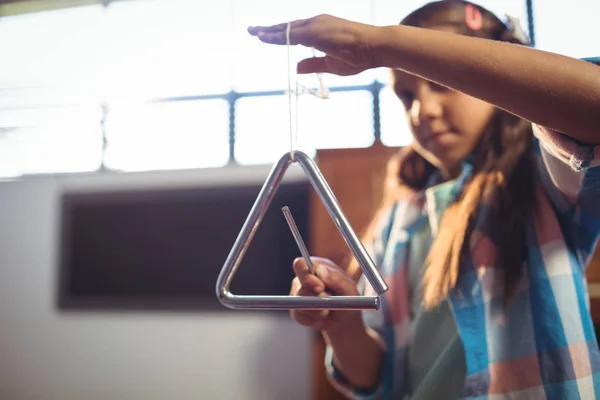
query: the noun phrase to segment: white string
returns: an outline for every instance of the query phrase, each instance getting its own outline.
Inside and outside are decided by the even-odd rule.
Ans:
[[[287,58],[287,62],[288,94],[288,104],[289,124],[290,146],[291,160],[294,161],[294,132],[292,118],[292,102],[291,79],[292,81],[291,72],[290,42],[291,21],[287,23],[286,36]],[[297,81],[296,83],[296,112],[297,110],[297,98],[298,94]],[[297,125],[297,116],[296,118],[296,127]]]
[[[297,81],[296,81],[295,102],[295,133],[294,137],[295,141],[295,147],[297,150],[298,146],[298,136],[299,116],[299,86]],[[293,161],[293,156],[292,159]]]
[[[291,60],[291,45],[290,41],[291,21],[287,23],[286,34],[287,59],[288,101],[289,127],[290,150],[291,156],[291,160],[294,161],[294,152],[297,147],[298,137],[298,130],[299,120],[298,115],[299,95],[302,93],[308,93],[322,99],[327,99],[329,96],[329,90],[323,84],[322,74],[317,72],[317,76],[319,84],[319,89],[316,91],[298,83],[297,79],[295,79],[295,114],[296,118],[295,123],[295,130],[294,127],[292,109],[292,83]],[[316,55],[313,47],[313,56]]]

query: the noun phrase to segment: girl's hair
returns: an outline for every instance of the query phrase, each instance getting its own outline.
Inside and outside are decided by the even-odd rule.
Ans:
[[[522,272],[525,253],[525,219],[532,212],[534,204],[534,179],[533,136],[530,123],[497,108],[492,118],[482,135],[474,153],[473,171],[452,205],[444,212],[438,232],[428,254],[423,281],[423,295],[426,308],[432,308],[445,299],[456,284],[461,262],[467,254],[471,242],[478,239],[472,235],[476,218],[482,218],[491,213],[478,215],[483,199],[494,208],[493,219],[485,222],[493,224],[491,236],[497,245],[495,257],[496,265],[504,270],[505,300],[514,294],[516,284]],[[429,3],[408,15],[400,24],[424,28],[450,26],[458,34],[527,45],[520,30],[504,23],[489,11],[475,4],[460,0],[445,0]],[[436,168],[409,145],[390,160],[381,207],[366,233],[366,240],[371,238],[378,218],[397,201],[399,196],[405,189],[422,190]]]

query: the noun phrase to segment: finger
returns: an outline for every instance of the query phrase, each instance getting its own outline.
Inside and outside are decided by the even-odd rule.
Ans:
[[[326,318],[330,311],[325,309],[323,310],[291,310],[291,316],[303,325],[314,326],[320,321],[325,318]],[[315,296],[315,294],[310,292],[305,288],[301,288],[297,295],[306,296]],[[318,297],[329,296],[329,294],[325,293],[321,293],[317,295]]]
[[[288,42],[288,37],[287,24],[284,24],[283,29],[275,30],[271,30],[263,28],[248,29],[251,33],[264,43],[282,45],[286,45]],[[296,45],[313,46],[314,38],[314,33],[311,33],[311,29],[310,26],[302,24],[297,26],[291,26],[289,33],[289,41],[290,45]]]
[[[323,57],[315,57],[302,60],[298,63],[297,69],[297,73],[301,74],[320,73],[328,73],[340,76],[348,76],[357,74],[364,71],[364,68],[355,67],[342,60],[330,55]]]
[[[302,283],[302,287],[304,288],[308,291],[310,291],[315,294],[319,294],[324,292],[325,290],[325,283],[316,276],[311,274],[310,275],[306,275],[303,282]]]
[[[287,31],[279,32],[275,32],[271,33],[269,32],[257,31],[256,37],[263,42],[269,44],[286,45],[288,40],[287,37]],[[303,34],[300,30],[291,30],[289,37],[290,45],[307,45],[308,42]]]
[[[317,275],[324,284],[326,288],[332,291],[337,295],[350,296],[358,295],[356,284],[352,278],[342,269],[336,266],[332,266],[331,264],[318,262],[316,266]]]
[[[325,290],[321,290],[321,291],[317,293],[317,292],[313,287],[305,286],[307,285],[302,285],[297,292],[298,297],[299,296],[322,296],[324,291]],[[321,285],[323,285],[322,282]]]
[[[293,310],[291,313],[291,317],[299,323],[305,326],[309,326],[313,328],[318,329],[323,325],[323,321],[327,318],[329,314],[329,310],[305,311],[307,310]]]
[[[292,282],[289,295],[292,296],[297,296],[302,286],[298,277],[295,277],[292,281]]]
[[[313,296],[318,295],[324,292],[325,284],[324,286],[323,282],[313,275],[311,275],[306,277],[305,283],[303,284],[298,277],[293,279],[292,284],[290,291],[290,296]]]
[[[296,275],[299,279],[301,284],[310,286],[315,287],[320,286],[324,289],[323,283],[313,274],[311,272],[304,258],[296,258],[293,263],[293,268]]]
[[[287,23],[282,23],[270,26],[252,26],[248,27],[248,32],[252,35],[256,35],[260,32],[270,33],[285,32],[287,29],[289,23],[285,22]],[[291,29],[296,28],[304,26],[308,23],[309,19],[301,19],[299,20],[291,21]]]
[[[302,325],[314,327],[323,319],[328,316],[328,310],[290,310],[290,316],[295,320]],[[298,276],[292,280],[292,286],[290,292],[290,296],[326,296],[327,294],[323,292],[317,293],[307,287],[303,287]]]
[[[330,72],[327,67],[327,65],[325,61],[325,57],[315,57],[302,60],[297,64],[297,73],[300,74],[322,73],[326,73]]]

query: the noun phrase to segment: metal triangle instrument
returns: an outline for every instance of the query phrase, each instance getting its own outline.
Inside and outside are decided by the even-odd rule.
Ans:
[[[220,302],[225,306],[232,309],[262,310],[319,309],[379,309],[380,304],[379,297],[388,290],[387,284],[345,217],[334,194],[314,161],[307,155],[300,151],[292,151],[284,154],[272,168],[218,276],[216,287],[216,294]],[[373,288],[377,296],[333,296],[319,297],[313,296],[239,295],[231,293],[229,289],[235,274],[289,166],[296,162],[301,166],[349,248],[355,257],[366,278]]]

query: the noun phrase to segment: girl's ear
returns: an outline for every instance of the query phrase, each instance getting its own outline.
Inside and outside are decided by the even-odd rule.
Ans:
[[[483,18],[481,13],[479,9],[472,4],[467,3],[465,6],[465,23],[472,31],[477,31],[481,29],[483,25]]]

